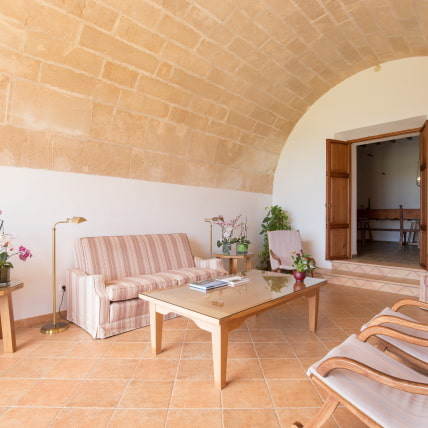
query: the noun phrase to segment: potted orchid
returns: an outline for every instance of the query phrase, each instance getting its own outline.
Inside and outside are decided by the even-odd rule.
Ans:
[[[0,218],[0,284],[7,284],[10,280],[10,271],[14,266],[10,260],[13,256],[17,255],[21,261],[25,261],[33,256],[32,255],[31,251],[25,247],[21,245],[16,250],[13,244],[13,239],[16,237],[12,234],[6,233],[4,231],[4,220]],[[4,214],[0,209],[0,215]]]
[[[240,227],[240,234],[236,242],[236,253],[239,254],[248,254],[248,247],[251,242],[252,241],[248,240],[247,234],[248,230],[247,223],[247,219],[246,217],[245,222],[241,222]]]
[[[222,247],[223,254],[231,254],[231,246],[239,240],[233,237],[234,232],[240,225],[239,220],[241,215],[237,216],[230,221],[229,222],[225,221],[223,215],[216,216],[220,219],[214,222],[221,227],[221,235],[222,239],[217,241],[217,247]]]

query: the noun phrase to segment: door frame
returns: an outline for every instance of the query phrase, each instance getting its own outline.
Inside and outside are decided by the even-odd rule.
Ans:
[[[354,139],[347,140],[345,141],[351,145],[351,166],[355,166],[355,144],[360,143],[368,142],[372,141],[373,143],[382,140],[387,140],[410,135],[411,134],[415,134],[419,135],[426,124],[425,121],[422,127],[408,129],[370,136]],[[352,238],[355,234],[357,220],[356,217],[356,207],[353,206],[353,199],[355,191],[353,175],[351,172],[351,189],[347,203],[348,208],[351,213],[351,232],[349,235],[350,242],[345,243],[345,245],[351,247],[352,243]],[[421,185],[421,194],[426,191],[426,183],[422,182]],[[328,258],[328,252],[326,248],[326,260],[335,260],[339,258],[333,256]],[[332,203],[329,199],[327,191],[326,198],[326,208]],[[326,242],[328,242],[328,228],[326,228]]]

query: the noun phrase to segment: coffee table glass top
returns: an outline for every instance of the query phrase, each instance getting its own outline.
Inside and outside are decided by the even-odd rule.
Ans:
[[[246,272],[240,274],[249,278],[249,282],[239,285],[233,287],[227,286],[204,292],[192,289],[188,285],[162,290],[157,290],[139,294],[142,296],[146,296],[217,319],[223,318],[276,299],[298,292],[303,288],[306,289],[318,286],[326,282],[324,279],[308,277],[304,279],[304,287],[302,283],[297,283],[292,275],[285,274],[267,271],[253,270]]]

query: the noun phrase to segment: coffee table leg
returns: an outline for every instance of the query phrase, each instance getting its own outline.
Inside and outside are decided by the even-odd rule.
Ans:
[[[10,293],[7,294],[0,297],[0,302],[1,324],[3,339],[3,351],[9,353],[16,352],[16,341],[14,321],[12,301],[12,297]]]
[[[309,308],[309,328],[311,332],[315,332],[317,328],[318,313],[319,301],[319,289],[316,289],[312,295],[308,296],[307,296]]]
[[[212,342],[213,358],[214,380],[215,385],[220,389],[224,388],[226,384],[227,357],[228,351],[228,330],[224,326],[218,325],[212,331]]]
[[[156,304],[150,302],[150,322],[151,340],[152,352],[155,356],[161,352],[162,344],[162,338],[163,318],[163,314],[156,311]]]

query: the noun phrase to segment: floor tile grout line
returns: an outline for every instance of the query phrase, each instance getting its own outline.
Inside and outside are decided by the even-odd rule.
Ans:
[[[175,387],[177,380],[178,372],[183,353],[183,346],[185,338],[185,334],[187,330],[187,328],[189,324],[189,320],[187,320],[185,327],[184,329],[183,327],[184,333],[183,338],[180,345],[180,352],[174,378],[173,383],[171,389],[170,397],[168,405],[166,412],[166,415],[164,424],[164,428],[166,428],[168,424],[168,419],[170,412]]]
[[[138,363],[137,363],[134,368],[132,375],[130,375],[128,380],[116,405],[107,423],[106,428],[108,428],[111,424],[116,412],[117,412],[118,408],[121,409],[120,405],[130,384],[134,379],[135,373],[137,369],[138,365]],[[147,343],[145,347],[146,349],[147,345]],[[142,342],[140,343],[144,343],[146,342]],[[100,360],[103,359],[102,357]],[[145,350],[141,351],[144,352],[144,351]]]

